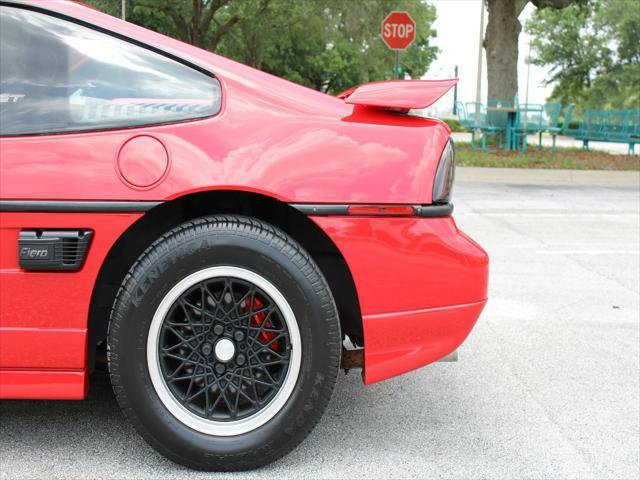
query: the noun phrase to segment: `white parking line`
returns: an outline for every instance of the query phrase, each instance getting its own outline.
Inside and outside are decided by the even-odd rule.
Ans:
[[[627,217],[640,218],[640,213],[634,212],[613,212],[615,213],[607,212],[582,212],[560,213],[517,213],[515,212],[501,213],[463,212],[456,215],[456,217],[469,216],[501,217],[548,217],[555,218],[578,217],[586,218],[609,217]]]
[[[548,255],[640,255],[640,250],[537,250],[535,254]]]
[[[513,244],[493,244],[487,245],[487,248],[496,249],[530,249],[535,248],[537,249],[555,247],[575,247],[593,250],[594,249],[601,249],[605,250],[618,249],[624,249],[629,248],[633,250],[640,245],[640,241],[635,242],[609,243],[577,242],[548,242]]]

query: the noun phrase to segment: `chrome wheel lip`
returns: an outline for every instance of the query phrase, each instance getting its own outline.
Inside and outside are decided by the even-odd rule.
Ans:
[[[176,284],[165,296],[160,303],[152,319],[147,339],[147,360],[149,375],[156,393],[162,403],[176,419],[188,427],[205,434],[217,436],[235,436],[255,430],[271,420],[284,406],[294,390],[300,373],[302,354],[302,344],[300,332],[294,312],[282,293],[267,279],[248,269],[232,266],[217,266],[203,269],[189,275]],[[168,311],[176,300],[187,290],[200,282],[222,277],[232,277],[252,283],[266,293],[274,302],[280,311],[289,331],[291,347],[289,368],[279,391],[267,405],[250,417],[235,421],[220,422],[206,419],[193,413],[177,401],[167,385],[161,371],[158,350],[161,328]]]

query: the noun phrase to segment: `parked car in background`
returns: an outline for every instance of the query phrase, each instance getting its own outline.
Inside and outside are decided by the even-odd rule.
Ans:
[[[269,463],[295,448],[318,422],[330,400],[339,368],[361,367],[367,385],[422,367],[451,353],[465,340],[486,303],[488,264],[487,254],[455,226],[450,199],[454,173],[454,151],[448,127],[440,121],[408,115],[409,109],[427,107],[448,90],[457,80],[383,82],[359,86],[336,97],[313,91],[74,3],[61,1],[0,1],[0,399],[81,399],[87,395],[91,373],[106,360],[115,395],[126,416],[152,446],[171,459],[199,470],[246,470]]]

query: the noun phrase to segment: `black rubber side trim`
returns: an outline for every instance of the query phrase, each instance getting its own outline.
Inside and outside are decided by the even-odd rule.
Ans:
[[[158,205],[164,202],[154,201],[61,201],[19,200],[0,200],[0,212],[55,212],[74,213],[78,212],[85,213],[93,212],[98,213],[145,212]]]
[[[289,205],[306,215],[313,216],[348,216],[348,205],[332,204],[291,204]]]
[[[312,216],[356,216],[348,213],[349,204],[289,204],[305,215]],[[449,216],[453,213],[454,207],[452,202],[444,204],[418,205],[412,205],[414,212],[414,216],[428,218]]]
[[[435,217],[442,217],[449,216],[453,213],[454,209],[453,203],[450,202],[443,204],[419,205],[414,207],[416,212],[416,215],[420,217],[426,217],[430,218]]]

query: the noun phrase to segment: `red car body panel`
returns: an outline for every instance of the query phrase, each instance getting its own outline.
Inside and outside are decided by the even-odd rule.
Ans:
[[[95,132],[0,138],[0,200],[141,201],[171,201],[188,194],[208,190],[242,190],[297,204],[431,204],[433,179],[451,131],[440,121],[384,111],[325,95],[71,2],[35,1],[23,3],[51,10],[160,49],[212,72],[222,85],[222,110],[214,117],[174,124]],[[451,352],[467,337],[486,300],[488,263],[486,252],[457,229],[452,218],[341,217],[312,217],[342,253],[356,284],[365,335],[365,383],[372,383],[425,365]],[[83,398],[88,387],[87,358],[88,311],[97,276],[110,249],[128,228],[141,218],[143,213],[25,213],[0,211],[0,398]],[[85,265],[77,272],[24,272],[18,265],[17,240],[21,228],[87,228],[95,232]],[[123,146],[139,135],[158,139],[167,158],[159,159],[145,151],[146,139],[123,152]],[[412,90],[398,105],[416,101],[416,91]]]
[[[315,217],[313,218],[334,241],[347,261],[357,287],[363,316],[416,310],[427,308],[469,304],[486,299],[487,287],[487,256],[479,246],[458,230],[452,217],[433,218]],[[401,292],[411,292],[411,294],[397,294]]]
[[[408,218],[359,218],[315,217],[314,219],[336,243],[348,264],[356,285],[362,309],[365,345],[365,361],[364,382],[370,384],[418,368],[441,358],[456,349],[468,335],[486,303],[488,276],[488,259],[486,254],[474,241],[458,230],[452,217],[424,219]]]
[[[119,214],[93,213],[22,213],[2,212],[0,226],[0,313],[0,369],[14,368],[31,369],[85,369],[87,362],[87,322],[90,302],[98,272],[107,254],[120,235],[143,214],[136,213]],[[78,272],[26,272],[18,266],[18,235],[21,229],[61,229],[78,227],[94,229],[94,235],[87,260]]]
[[[0,399],[42,399],[65,400],[79,400],[84,398],[88,392],[89,380],[87,369],[77,370],[36,370],[0,369]]]
[[[448,127],[438,121],[374,111],[353,114],[354,107],[347,107],[349,114],[325,118],[310,117],[276,104],[256,112],[243,105],[235,106],[230,103],[221,114],[211,118],[178,124],[112,131],[27,137],[9,137],[2,140],[3,173],[0,177],[0,191],[5,199],[116,200],[168,200],[201,190],[220,189],[240,189],[263,194],[286,202],[301,203],[427,203],[431,198],[432,180],[438,161],[418,161],[423,158],[427,160],[436,152],[438,158],[449,136]],[[117,175],[118,153],[125,142],[138,135],[150,135],[163,142],[172,161],[164,180],[151,189],[132,188]],[[247,92],[226,88],[228,98],[242,98]],[[406,136],[406,127],[418,129],[420,134]],[[393,123],[382,130],[377,122]],[[324,95],[332,101],[343,102]]]

